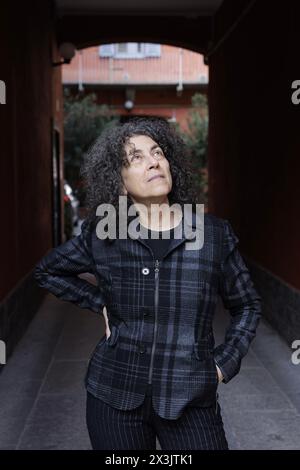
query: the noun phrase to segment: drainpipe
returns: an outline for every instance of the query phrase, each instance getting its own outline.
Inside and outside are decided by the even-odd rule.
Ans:
[[[182,48],[179,48],[179,67],[178,80],[178,84],[176,88],[177,96],[181,96],[182,95],[183,87],[183,52]]]
[[[81,49],[79,52],[78,69],[78,89],[81,93],[84,89],[83,84],[83,53]]]

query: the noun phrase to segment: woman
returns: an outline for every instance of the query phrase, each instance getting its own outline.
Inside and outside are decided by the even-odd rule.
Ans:
[[[87,154],[83,170],[87,182],[89,215],[83,224],[81,235],[53,250],[41,260],[36,269],[36,278],[40,285],[62,299],[105,315],[106,334],[97,345],[90,361],[85,381],[87,392],[87,425],[93,449],[155,449],[156,436],[163,450],[228,449],[217,397],[218,383],[230,381],[239,371],[242,357],[246,354],[255,333],[260,315],[260,299],[253,286],[247,269],[237,249],[238,240],[227,221],[208,214],[201,218],[197,212],[196,199],[190,172],[185,167],[185,149],[182,141],[164,119],[150,118],[138,118],[104,132]],[[232,317],[224,342],[215,348],[212,327],[212,321],[219,294]],[[77,276],[85,272],[93,273],[97,280],[97,287]],[[103,208],[114,208],[104,231],[105,212]],[[198,233],[204,233],[204,240],[188,247]],[[133,210],[126,221],[126,233],[120,236],[120,229],[129,211]],[[120,195],[128,201],[125,208],[119,205]],[[192,204],[193,211],[185,210]]]

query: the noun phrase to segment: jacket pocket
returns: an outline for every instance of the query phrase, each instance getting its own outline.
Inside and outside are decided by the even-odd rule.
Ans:
[[[212,357],[213,355],[213,345],[214,347],[213,334],[211,333],[210,332],[207,336],[195,342],[193,346],[193,353],[196,359],[200,361],[205,360]]]
[[[195,359],[194,363],[195,365],[195,360],[198,365],[197,369],[200,367],[204,372],[206,386],[210,388],[212,385],[214,390],[215,388],[215,393],[217,393],[218,384],[219,384],[218,374],[216,366],[216,361],[215,363],[213,352],[210,345],[210,341],[206,339],[202,339],[194,344],[193,351],[193,355]]]
[[[199,341],[194,343],[193,352],[194,355],[197,360],[201,361],[205,360],[210,357],[211,357],[212,354],[207,346],[207,342],[203,340],[201,340]]]

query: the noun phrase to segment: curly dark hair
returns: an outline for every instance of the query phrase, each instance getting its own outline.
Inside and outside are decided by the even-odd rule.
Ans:
[[[122,166],[128,163],[125,151],[125,145],[130,138],[135,135],[145,135],[151,138],[160,146],[169,162],[172,179],[172,189],[168,196],[170,204],[177,203],[182,206],[186,203],[195,205],[198,201],[197,190],[192,175],[184,141],[175,130],[165,119],[156,117],[136,117],[126,122],[104,130],[84,156],[81,175],[84,179],[86,188],[86,206],[88,211],[87,220],[96,221],[96,207],[103,203],[110,203],[118,210],[119,197],[122,193],[122,183],[121,172]],[[128,194],[128,207],[133,203]]]

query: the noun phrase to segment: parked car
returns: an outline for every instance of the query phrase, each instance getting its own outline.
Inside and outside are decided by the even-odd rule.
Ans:
[[[73,190],[69,183],[65,179],[64,184],[64,193],[65,215],[65,226],[68,227],[67,232],[68,238],[73,235],[74,227],[77,227],[79,220],[79,200],[75,195]]]

